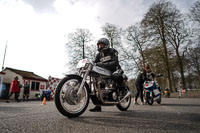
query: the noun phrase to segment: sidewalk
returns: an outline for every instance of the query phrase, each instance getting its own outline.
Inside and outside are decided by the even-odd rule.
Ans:
[[[181,98],[200,98],[200,90],[196,90],[198,91],[187,91],[184,93],[182,93]],[[171,94],[170,92],[170,97],[173,98],[179,98],[179,92],[172,92]],[[163,95],[163,97],[164,97],[164,96]]]

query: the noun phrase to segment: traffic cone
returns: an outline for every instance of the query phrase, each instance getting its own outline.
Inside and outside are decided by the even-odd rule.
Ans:
[[[43,100],[42,105],[46,105],[46,97],[44,97]]]

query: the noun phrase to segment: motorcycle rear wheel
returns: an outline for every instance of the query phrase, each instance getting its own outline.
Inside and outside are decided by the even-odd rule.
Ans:
[[[159,104],[161,104],[161,94],[160,97],[157,102]]]
[[[73,117],[77,117],[84,113],[88,106],[89,102],[89,87],[85,84],[82,90],[82,92],[80,96],[77,95],[78,90],[82,81],[82,78],[77,76],[68,76],[64,78],[63,78],[58,85],[55,92],[55,103],[56,107],[61,114],[65,116],[70,118]]]
[[[121,111],[125,111],[130,107],[131,101],[131,96],[128,97],[123,101],[120,103],[116,105],[119,110]],[[129,91],[130,90],[127,86],[127,91]]]

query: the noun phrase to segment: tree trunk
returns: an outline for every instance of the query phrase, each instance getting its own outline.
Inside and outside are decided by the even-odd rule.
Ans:
[[[182,89],[186,89],[186,86],[184,74],[183,63],[178,51],[178,50],[177,48],[176,53],[179,65],[181,77],[182,85]]]
[[[167,87],[171,90],[169,91],[173,92],[172,87],[171,79],[170,74],[170,69],[169,65],[168,54],[166,42],[165,36],[164,23],[161,17],[161,37],[162,41],[163,45],[162,43],[164,50],[164,58],[166,59],[164,59],[166,66],[166,70],[167,74],[166,72],[167,76]]]

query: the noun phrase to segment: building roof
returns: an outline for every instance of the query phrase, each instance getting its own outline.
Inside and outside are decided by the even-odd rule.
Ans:
[[[25,79],[27,79],[38,80],[47,82],[47,79],[44,78],[35,74],[32,72],[31,72],[20,70],[15,69],[7,67],[2,71],[9,70],[15,73],[20,75],[21,76]]]

